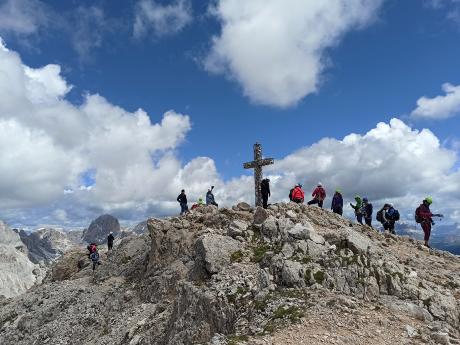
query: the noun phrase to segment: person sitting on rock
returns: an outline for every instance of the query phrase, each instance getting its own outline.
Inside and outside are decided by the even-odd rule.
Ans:
[[[181,209],[180,215],[186,214],[188,211],[187,199],[184,188],[183,190],[182,188],[181,192],[177,198],[178,203],[179,202]]]
[[[192,205],[191,210],[193,210],[204,205],[203,199],[201,198],[199,198],[197,203]]]
[[[318,204],[318,205],[321,209],[323,206],[323,202],[326,197],[326,192],[324,188],[323,187],[321,182],[319,182],[316,187],[312,194],[313,199],[312,200],[308,202],[308,205]]]
[[[113,232],[111,231],[108,236],[107,239],[107,243],[109,252],[111,249],[112,251],[114,239]]]
[[[215,201],[214,196],[212,192],[214,188],[214,186],[211,186],[211,187],[208,191],[206,195],[206,205],[213,205],[217,207],[218,207],[218,205]]]
[[[263,208],[266,209],[268,206],[268,198],[271,196],[269,183],[270,181],[268,178],[267,179],[263,179],[261,182],[260,188],[262,197],[263,204]]]
[[[337,189],[333,197],[331,205],[331,208],[334,213],[341,215],[343,214],[343,198],[340,189]]]
[[[299,183],[298,183],[292,192],[292,201],[296,203],[303,203],[304,201],[304,192],[302,189],[302,185]]]
[[[364,219],[365,220],[365,224],[371,227],[372,227],[372,223],[373,205],[370,203],[366,197],[362,199],[362,201],[363,203],[361,211]]]
[[[358,195],[355,196],[356,205],[353,205],[351,202],[350,205],[354,210],[356,218],[358,222],[358,223],[363,224],[362,219],[362,200],[360,196]]]

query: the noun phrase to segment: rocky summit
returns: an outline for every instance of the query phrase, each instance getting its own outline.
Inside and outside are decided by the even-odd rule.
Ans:
[[[116,236],[120,231],[120,225],[118,219],[110,215],[106,214],[100,216],[91,222],[88,228],[84,232],[82,236],[82,241],[88,243],[94,242],[98,244],[105,243],[110,232],[113,232]]]
[[[0,300],[0,344],[36,344],[175,345],[200,344],[204,345],[269,344],[459,344],[460,259],[451,253],[426,249],[417,240],[380,233],[369,227],[351,223],[346,219],[316,207],[290,203],[273,205],[266,210],[242,203],[232,208],[201,207],[183,217],[147,220],[148,234],[131,236],[121,239],[112,252],[101,251],[102,264],[93,272],[84,249],[69,251],[55,263],[42,284],[37,285],[18,297]]]

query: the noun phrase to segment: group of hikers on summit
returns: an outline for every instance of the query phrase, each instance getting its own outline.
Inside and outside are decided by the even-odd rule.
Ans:
[[[444,217],[440,214],[433,214],[430,210],[430,206],[433,201],[431,197],[426,197],[421,204],[415,211],[415,219],[416,223],[420,224],[424,232],[424,238],[425,246],[430,247],[428,242],[430,238],[432,225],[434,225],[433,217]],[[395,225],[400,219],[400,213],[392,203],[386,203],[376,212],[376,220],[382,224],[383,230],[395,235]],[[369,202],[368,198],[357,195],[354,197],[355,203],[349,203],[354,212],[357,222],[372,227],[373,211],[373,205]],[[316,186],[312,193],[312,199],[306,203],[309,205],[317,205],[322,209],[326,198],[326,190],[320,181]],[[344,200],[340,189],[337,188],[333,196],[330,209],[336,214],[343,215]],[[298,183],[289,191],[289,201],[301,204],[305,202],[305,193],[302,188],[302,184]],[[262,198],[262,208],[269,208],[268,200],[271,195],[270,188],[270,181],[267,177],[260,182],[260,194]],[[183,189],[177,198],[181,208],[181,215],[186,214],[189,210],[187,204],[187,197]],[[208,191],[206,195],[206,205],[210,205],[219,206],[215,201],[213,193],[214,185]],[[200,197],[198,203],[193,205],[191,209],[205,205]]]

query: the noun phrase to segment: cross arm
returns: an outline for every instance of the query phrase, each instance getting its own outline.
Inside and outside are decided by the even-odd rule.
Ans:
[[[249,169],[264,166],[274,164],[274,159],[272,158],[267,158],[265,159],[260,159],[255,161],[244,163],[243,166],[245,169]]]

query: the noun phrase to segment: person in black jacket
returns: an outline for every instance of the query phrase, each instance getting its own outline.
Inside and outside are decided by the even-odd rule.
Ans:
[[[178,203],[179,202],[181,209],[180,215],[182,215],[188,212],[187,198],[185,192],[185,190],[183,189],[177,198]]]
[[[365,220],[365,224],[372,227],[372,222],[373,206],[368,200],[367,198],[363,198],[362,212],[364,220]]]
[[[113,232],[110,232],[107,238],[107,243],[109,252],[111,249],[112,251],[114,239]]]
[[[261,191],[263,203],[263,208],[265,208],[265,210],[268,206],[268,198],[271,196],[269,182],[271,181],[268,179],[263,179],[261,182]]]

